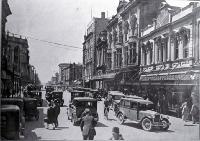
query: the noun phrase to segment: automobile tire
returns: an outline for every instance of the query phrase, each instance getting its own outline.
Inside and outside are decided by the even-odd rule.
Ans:
[[[124,115],[121,113],[120,113],[117,115],[118,121],[120,124],[123,124],[125,120],[124,118]]]
[[[146,131],[151,131],[152,129],[152,121],[148,118],[144,118],[141,123],[142,129]]]
[[[161,128],[161,129],[166,131],[166,129],[167,131],[169,127],[169,123],[168,119],[164,119],[161,121],[163,125]]]

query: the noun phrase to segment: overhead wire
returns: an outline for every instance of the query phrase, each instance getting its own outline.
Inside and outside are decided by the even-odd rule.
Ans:
[[[28,39],[28,38],[31,39],[36,40],[41,42],[45,42],[45,43],[57,45],[58,46],[53,46],[55,47],[65,49],[73,48],[74,49],[83,49],[77,46],[69,45],[56,42],[54,42],[50,41],[37,38],[31,36],[27,36],[15,33],[9,32],[11,34],[19,36],[24,37]],[[66,46],[64,47],[58,47],[60,46]],[[65,48],[66,47],[68,48]]]

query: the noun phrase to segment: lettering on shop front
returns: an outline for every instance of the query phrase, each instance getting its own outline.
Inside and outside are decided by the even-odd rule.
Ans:
[[[186,75],[182,74],[183,75],[169,75],[155,76],[141,76],[141,80],[143,81],[154,80],[191,80],[190,77],[190,75]]]

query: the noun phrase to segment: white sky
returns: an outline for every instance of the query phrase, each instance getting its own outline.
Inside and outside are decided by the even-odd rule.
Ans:
[[[32,36],[41,39],[79,47],[82,48],[83,39],[86,29],[87,24],[91,21],[91,10],[94,17],[100,17],[102,11],[105,11],[109,17],[116,14],[116,9],[118,5],[119,0],[8,0],[12,14],[8,18],[7,26],[7,30],[11,32],[27,36]],[[56,46],[30,39],[28,39],[30,52],[30,63],[35,66],[39,74],[40,80],[44,83],[48,81],[54,73],[58,71],[58,63],[71,62],[82,62],[82,49],[63,49]],[[177,6],[185,6],[187,2],[183,0],[166,0],[171,4]]]

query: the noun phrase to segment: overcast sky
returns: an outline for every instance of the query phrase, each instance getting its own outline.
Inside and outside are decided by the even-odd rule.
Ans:
[[[120,0],[8,0],[12,14],[8,17],[7,28],[10,32],[32,37],[53,42],[61,43],[62,44],[80,47],[80,49],[74,49],[66,47],[49,44],[39,41],[28,38],[29,47],[30,53],[30,63],[35,66],[38,73],[41,81],[45,84],[58,70],[58,64],[61,63],[79,62],[82,63],[82,49],[83,37],[85,33],[87,25],[91,20],[91,12],[93,17],[100,17],[102,11],[106,11],[106,16],[110,17],[116,14],[116,9]],[[184,6],[187,4],[182,0],[166,0],[171,4],[177,6]]]

